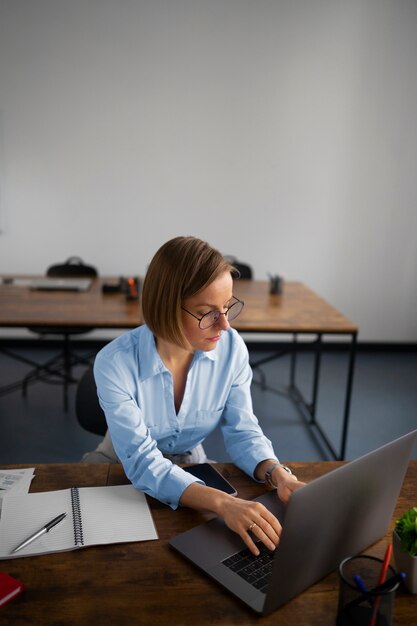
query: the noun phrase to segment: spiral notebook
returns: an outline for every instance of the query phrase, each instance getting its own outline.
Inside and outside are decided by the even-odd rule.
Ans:
[[[155,540],[158,536],[145,495],[129,484],[116,486],[73,488],[63,490],[17,495],[7,495],[3,500],[2,514],[0,520],[0,559],[16,558],[78,549],[92,545]],[[36,532],[61,513],[66,513],[66,518],[54,528],[37,539],[15,554],[10,554],[19,544]]]

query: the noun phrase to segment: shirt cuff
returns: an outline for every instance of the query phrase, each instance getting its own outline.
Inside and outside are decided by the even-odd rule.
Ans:
[[[179,466],[172,466],[171,475],[168,480],[165,480],[166,488],[159,491],[159,489],[157,498],[175,510],[180,506],[180,499],[183,493],[191,484],[196,483],[205,484],[203,481],[188,473],[183,471]]]

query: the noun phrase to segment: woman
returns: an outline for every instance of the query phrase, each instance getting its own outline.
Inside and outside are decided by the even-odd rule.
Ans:
[[[145,325],[123,335],[110,343],[97,354],[94,370],[100,403],[106,415],[109,433],[98,451],[105,452],[112,441],[115,452],[132,484],[175,509],[180,505],[213,512],[222,517],[227,525],[241,536],[248,548],[255,554],[260,553],[254,542],[257,538],[272,550],[277,546],[281,529],[279,522],[262,504],[241,499],[209,487],[179,467],[177,463],[206,461],[202,443],[206,436],[220,424],[228,452],[234,463],[249,475],[262,482],[267,478],[276,489],[281,500],[287,501],[292,491],[302,484],[278,462],[270,441],[264,436],[253,413],[250,389],[252,375],[246,347],[241,337],[228,323],[242,311],[243,303],[233,296],[232,267],[222,255],[205,242],[193,237],[176,237],[163,245],[151,261],[143,284],[142,306]]]

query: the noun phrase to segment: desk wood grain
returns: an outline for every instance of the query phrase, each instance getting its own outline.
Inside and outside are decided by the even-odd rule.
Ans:
[[[31,277],[20,276],[11,284],[0,284],[0,327],[56,327],[77,326],[87,328],[134,328],[142,323],[142,317],[138,301],[129,301],[123,293],[102,293],[102,286],[104,282],[118,283],[116,278],[93,278],[90,290],[83,292],[30,290],[27,286],[20,284],[18,280],[24,280]]]
[[[241,314],[232,325],[241,332],[268,332],[331,333],[350,334],[358,332],[357,326],[325,300],[301,282],[286,282],[281,295],[269,295],[269,282],[265,281],[236,280],[234,286],[234,295],[245,302],[245,306]]]
[[[79,626],[94,624],[122,626],[136,624],[158,626],[175,625],[246,625],[253,624],[289,626],[334,626],[338,591],[337,571],[331,574],[269,616],[260,618],[170,548],[167,543],[169,538],[205,520],[208,516],[184,508],[174,511],[149,497],[150,506],[160,537],[158,541],[90,547],[83,550],[1,562],[1,569],[23,581],[26,586],[26,592],[1,608],[1,624],[17,626],[21,624]],[[61,488],[74,484],[82,485],[123,484],[127,482],[121,466],[93,465],[39,465],[30,491]],[[417,598],[400,589],[396,599],[393,626],[409,626],[416,623]],[[417,502],[417,461],[411,461],[393,519]],[[263,486],[255,483],[233,466],[219,464],[219,469],[237,488],[242,497],[254,497],[263,491]],[[290,463],[299,478],[308,481],[338,466],[340,462]],[[390,537],[391,526],[386,536],[365,552],[383,557],[386,544]]]
[[[56,292],[31,290],[26,286],[22,286],[18,281],[36,277],[19,276],[10,284],[0,283],[0,327],[77,326],[91,328],[133,328],[143,323],[140,302],[127,300],[123,293],[102,293],[102,285],[106,282],[117,283],[117,279],[110,277],[93,279],[91,288],[85,292]],[[245,306],[240,316],[232,322],[233,327],[242,332],[317,333],[332,333],[351,334],[357,332],[357,326],[317,294],[300,282],[286,282],[283,295],[270,295],[268,281],[236,280],[234,286],[234,294],[245,302]]]

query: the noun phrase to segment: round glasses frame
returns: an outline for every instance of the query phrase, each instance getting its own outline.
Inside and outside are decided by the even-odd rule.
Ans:
[[[244,302],[234,297],[235,301],[227,308],[225,312],[223,312],[216,310],[211,311],[205,314],[201,318],[195,315],[183,307],[181,307],[184,311],[199,321],[199,328],[202,330],[208,329],[217,323],[221,315],[223,315],[230,321],[236,319],[241,312],[244,306]]]

